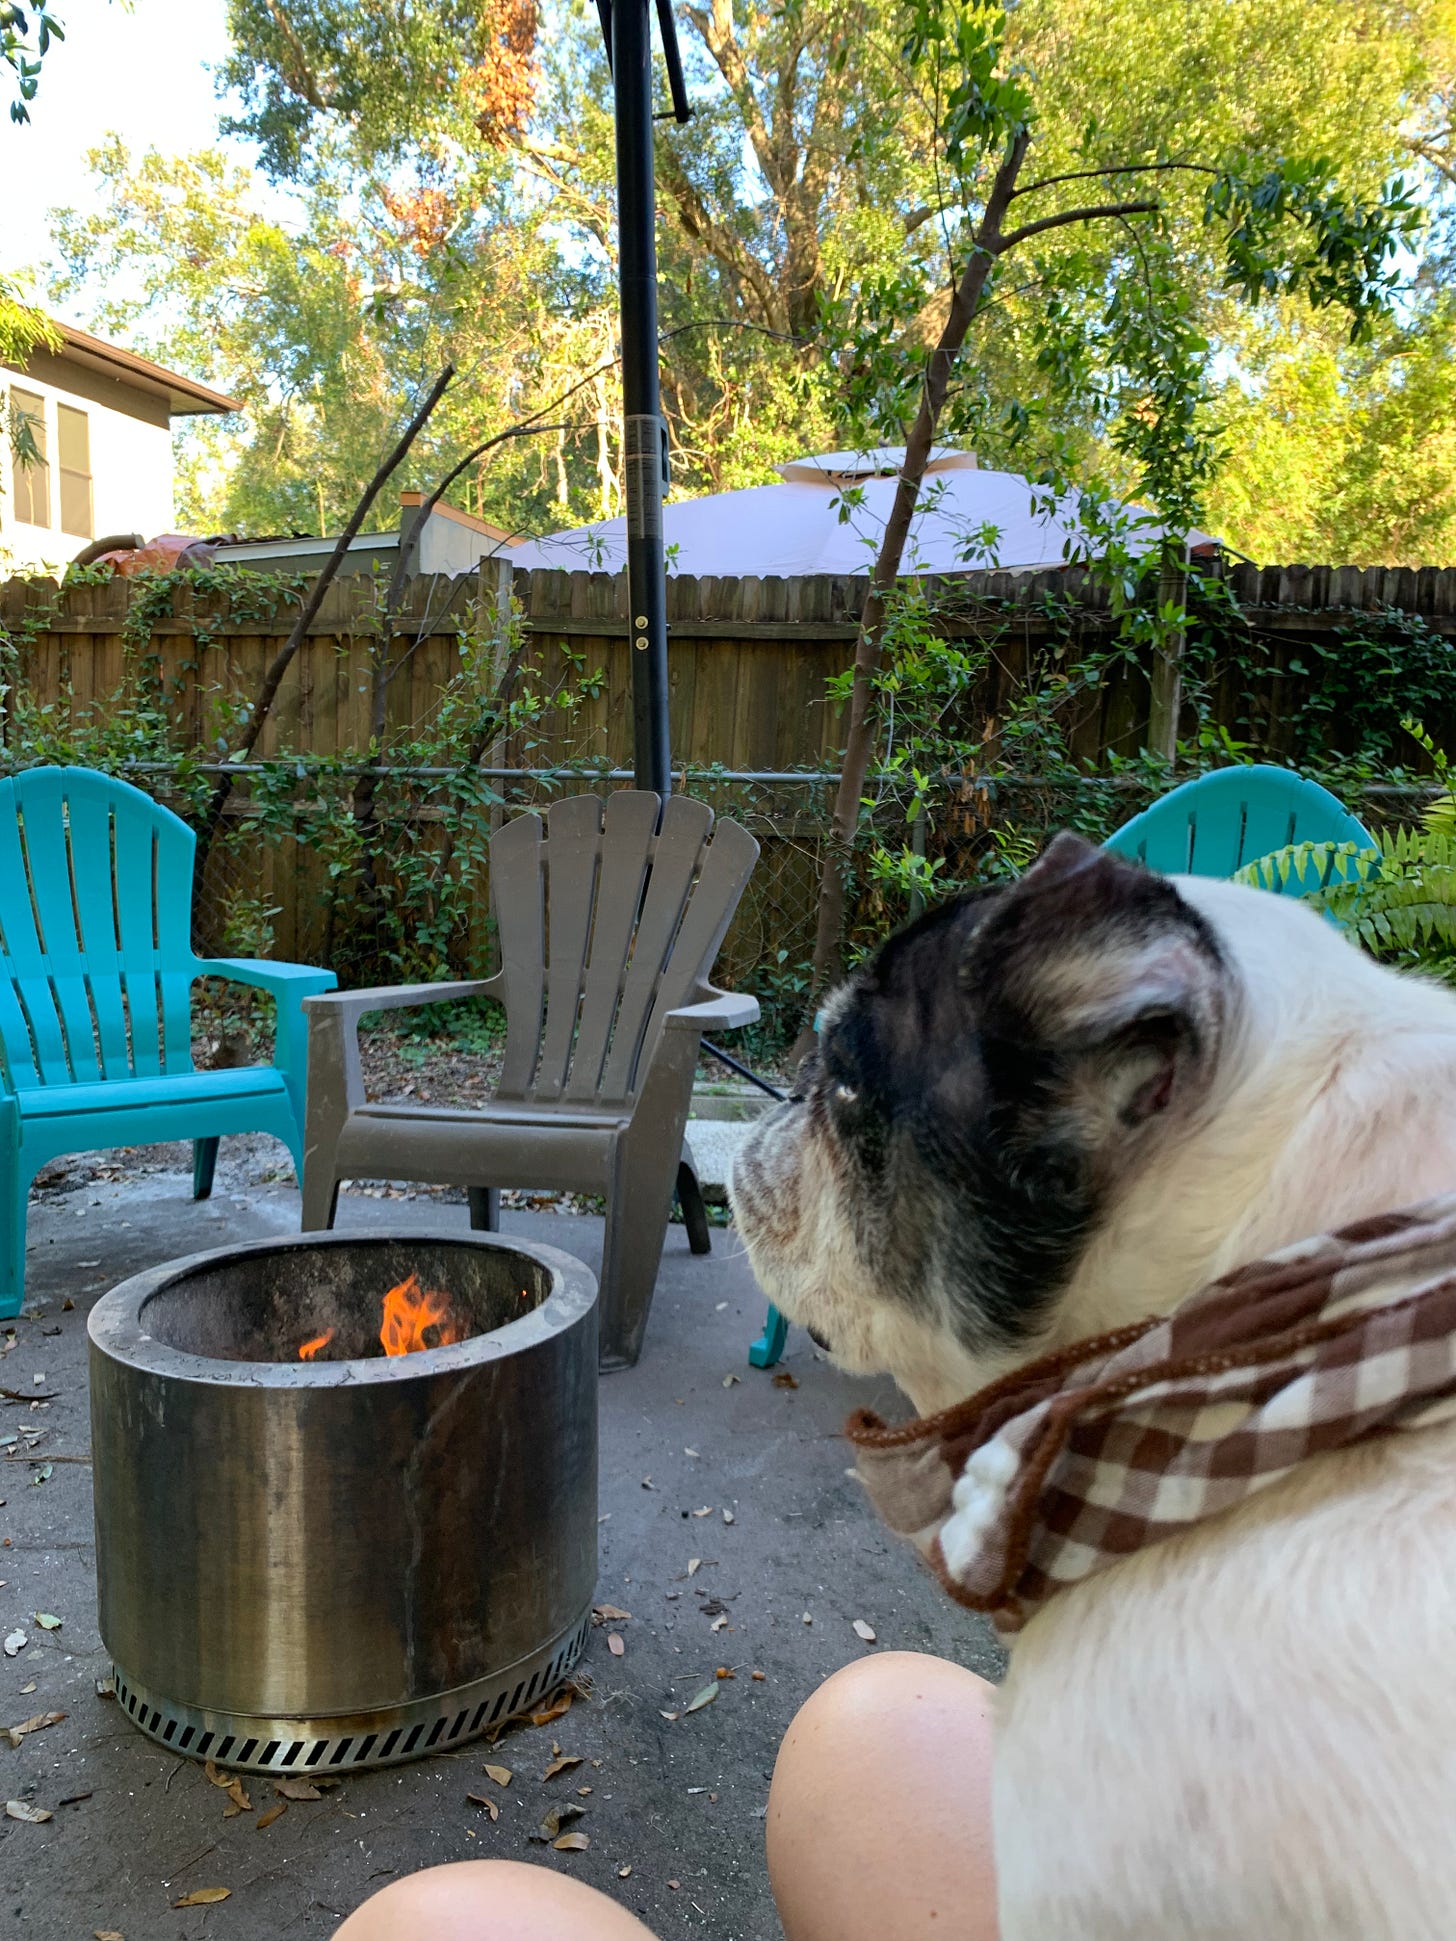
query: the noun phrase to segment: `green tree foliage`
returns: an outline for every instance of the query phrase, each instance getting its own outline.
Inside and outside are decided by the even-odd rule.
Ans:
[[[1049,229],[999,284],[977,324],[974,358],[942,428],[996,464],[1082,474],[1125,493],[1147,477],[1148,397],[1201,394],[1183,482],[1211,523],[1247,552],[1456,557],[1447,386],[1453,18],[1444,0],[1021,0],[1004,23],[1002,77],[1034,86],[1038,178],[1072,177],[1041,194],[1038,216],[1106,195],[1106,167],[1158,170],[1156,235]],[[250,403],[251,445],[194,461],[192,501],[235,523],[318,524],[317,479],[331,518],[442,349],[462,370],[458,393],[418,456],[421,468],[611,362],[616,353],[610,92],[596,9],[588,0],[469,0],[230,0],[232,127],[258,142],[266,182],[227,177],[226,243],[194,259],[198,220],[185,219],[188,168],[204,205],[223,163],[102,155],[103,225],[73,220],[66,231],[68,274],[88,289],[126,263],[148,265],[148,301],[107,311],[168,355],[207,350],[199,365]],[[905,53],[914,9],[897,0],[694,1],[678,10],[695,121],[658,127],[664,390],[679,490],[723,489],[763,481],[784,457],[865,437],[903,437],[917,396],[913,358],[899,387],[880,383],[885,342],[930,348],[943,324],[964,196],[946,176],[938,114],[947,76]],[[1214,156],[1232,184],[1300,156],[1324,168],[1269,192],[1363,202],[1402,172],[1431,220],[1402,262],[1403,300],[1359,347],[1301,303],[1251,316],[1230,294],[1237,267],[1206,221],[1209,178],[1164,165]],[[620,428],[610,375],[579,392],[556,442],[507,452],[472,484],[471,507],[537,530],[619,510]],[[1143,251],[1165,289],[1160,344],[1134,344]],[[260,302],[259,345],[213,334],[217,309]],[[270,232],[263,296],[237,271],[236,239],[249,259]]]
[[[22,125],[30,120],[29,104],[36,97],[44,61],[55,43],[65,41],[64,28],[45,0],[36,0],[35,4],[0,4],[0,59],[11,71],[13,92],[9,107],[10,120]]]

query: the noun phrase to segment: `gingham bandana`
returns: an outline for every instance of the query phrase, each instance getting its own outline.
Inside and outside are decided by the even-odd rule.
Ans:
[[[953,1598],[993,1615],[1002,1634],[1017,1632],[1053,1593],[1250,1497],[1308,1458],[1368,1437],[1421,1428],[1456,1416],[1456,1195],[1302,1242],[1205,1287],[1172,1313],[1052,1353],[1007,1375],[949,1411],[893,1428],[866,1410],[851,1418],[847,1428],[869,1494],[891,1529],[916,1541]]]

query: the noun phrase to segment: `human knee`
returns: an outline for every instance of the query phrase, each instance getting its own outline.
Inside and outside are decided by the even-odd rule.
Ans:
[[[510,1861],[482,1860],[445,1864],[396,1880],[361,1906],[337,1931],[336,1941],[417,1941],[425,1934],[433,1941],[558,1941],[566,1933],[581,1941],[652,1941],[647,1931],[634,1917],[586,1885],[541,1866]]]
[[[877,1748],[877,1758],[899,1744],[910,1751],[912,1742],[943,1735],[952,1726],[959,1738],[967,1732],[984,1733],[989,1757],[990,1710],[995,1689],[976,1674],[941,1658],[914,1652],[886,1652],[856,1660],[824,1680],[796,1714],[781,1745],[771,1785],[768,1824],[771,1839],[776,1821],[814,1806],[829,1795],[841,1797],[856,1772],[868,1769],[867,1748]]]

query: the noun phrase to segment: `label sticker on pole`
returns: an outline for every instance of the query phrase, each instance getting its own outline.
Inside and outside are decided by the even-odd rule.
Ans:
[[[661,422],[656,415],[627,415],[624,422],[626,511],[628,537],[657,538],[661,533],[660,474],[661,452]]]

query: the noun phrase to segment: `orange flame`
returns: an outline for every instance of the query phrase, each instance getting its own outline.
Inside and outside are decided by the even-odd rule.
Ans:
[[[303,1344],[298,1351],[300,1360],[311,1360],[333,1340],[336,1330],[330,1327],[325,1332]]]
[[[400,1356],[432,1346],[447,1346],[464,1338],[466,1329],[451,1316],[448,1297],[441,1293],[421,1289],[417,1273],[411,1273],[406,1280],[392,1288],[385,1294],[380,1339],[386,1356]],[[427,1342],[424,1337],[431,1328],[437,1332],[435,1342]]]

